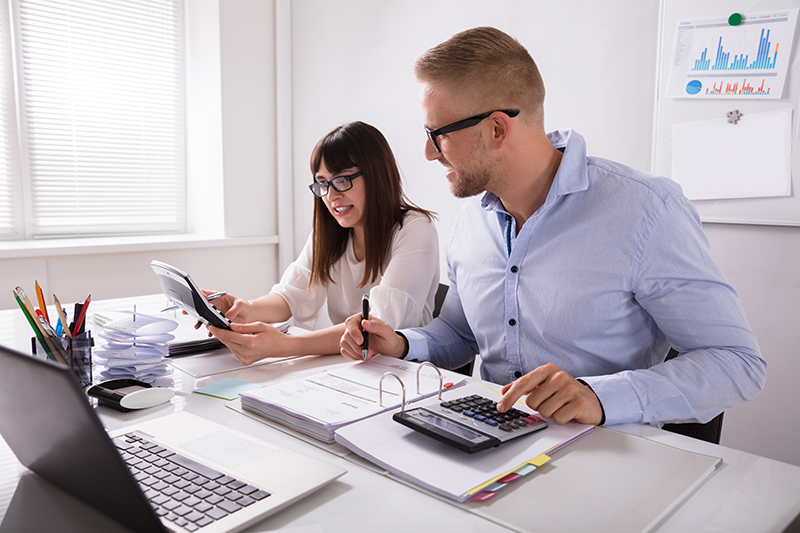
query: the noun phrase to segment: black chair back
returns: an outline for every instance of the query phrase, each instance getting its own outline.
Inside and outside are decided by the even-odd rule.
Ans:
[[[434,309],[432,314],[434,318],[438,317],[447,292],[450,287],[446,284],[440,283],[435,296]],[[472,376],[474,368],[475,361],[474,357],[471,362],[452,370],[467,376]]]

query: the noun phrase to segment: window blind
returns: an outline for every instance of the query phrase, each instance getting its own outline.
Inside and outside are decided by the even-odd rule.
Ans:
[[[185,230],[185,204],[183,70],[183,9],[180,0],[18,0],[20,87],[23,156],[30,182],[31,237],[177,232]]]
[[[0,2],[0,237],[11,238],[21,236],[22,199],[21,201],[18,165],[19,154],[16,148],[16,132],[15,107],[10,30],[8,12],[8,6],[6,2]]]

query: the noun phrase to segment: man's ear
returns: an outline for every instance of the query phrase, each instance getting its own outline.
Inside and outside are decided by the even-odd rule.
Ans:
[[[489,118],[492,122],[492,138],[491,140],[494,146],[499,149],[503,148],[508,140],[512,130],[511,117],[501,112],[496,112]]]

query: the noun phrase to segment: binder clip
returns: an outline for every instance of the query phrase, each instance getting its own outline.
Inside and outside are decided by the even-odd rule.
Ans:
[[[153,387],[149,384],[138,380],[127,379],[116,379],[105,381],[91,387],[86,391],[86,395],[98,399],[98,405],[108,407],[123,412],[157,406],[170,400],[174,395],[174,390],[166,388]]]

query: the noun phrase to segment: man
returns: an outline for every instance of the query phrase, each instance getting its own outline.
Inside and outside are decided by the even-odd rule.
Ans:
[[[476,28],[462,32],[425,53],[415,62],[423,119],[428,134],[425,156],[444,165],[453,194],[467,199],[455,223],[447,250],[450,288],[439,317],[425,327],[395,332],[380,320],[350,317],[340,346],[343,356],[360,359],[361,327],[369,333],[369,352],[430,362],[446,368],[457,368],[480,352],[482,378],[505,385],[498,409],[504,411],[525,394],[527,405],[562,424],[574,419],[585,424],[647,423],[709,421],[724,409],[756,396],[764,386],[766,365],[737,296],[713,261],[696,211],[673,181],[648,175],[607,160],[587,157],[584,138],[570,130],[545,133],[543,123],[544,86],[533,59],[516,40],[494,28]],[[681,355],[664,362],[671,346]]]

